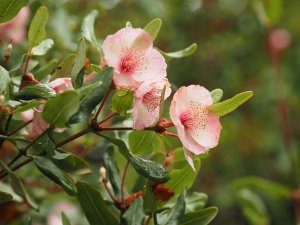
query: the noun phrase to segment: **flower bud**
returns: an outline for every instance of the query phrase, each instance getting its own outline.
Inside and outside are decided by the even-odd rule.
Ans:
[[[4,96],[2,94],[0,97],[0,105],[4,105],[3,104],[5,100]]]
[[[102,165],[99,170],[100,176],[101,174],[102,179],[106,179],[106,170]]]

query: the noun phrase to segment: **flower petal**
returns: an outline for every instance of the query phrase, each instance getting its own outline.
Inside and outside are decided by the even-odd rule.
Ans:
[[[187,160],[187,161],[194,171],[195,172],[196,172],[193,161],[192,154],[189,150],[184,147],[183,148],[185,157]]]

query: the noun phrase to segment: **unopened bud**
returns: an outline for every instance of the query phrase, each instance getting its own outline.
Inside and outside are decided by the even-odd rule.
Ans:
[[[106,179],[106,170],[102,165],[99,170],[100,176],[101,174],[102,179]]]
[[[7,46],[6,50],[6,54],[4,55],[9,56],[10,56],[12,51],[13,45],[12,47],[12,43],[9,43]]]
[[[3,104],[5,100],[4,96],[2,94],[0,97],[0,105],[4,105]]]

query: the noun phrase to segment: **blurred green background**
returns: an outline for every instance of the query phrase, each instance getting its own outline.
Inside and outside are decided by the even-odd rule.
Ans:
[[[155,41],[155,46],[165,51],[172,51],[184,48],[194,42],[198,44],[198,51],[190,57],[171,61],[168,65],[168,78],[176,86],[195,84],[201,84],[210,90],[221,88],[224,92],[224,99],[228,98],[239,92],[253,90],[254,96],[250,101],[233,113],[221,119],[223,127],[220,143],[203,162],[198,181],[194,184],[194,189],[207,193],[209,197],[209,204],[219,206],[219,213],[212,224],[240,225],[247,224],[268,225],[266,224],[283,225],[296,224],[292,201],[257,193],[263,201],[269,223],[252,222],[243,215],[243,204],[238,200],[236,191],[231,184],[237,179],[247,176],[256,176],[279,183],[295,189],[294,175],[280,129],[280,122],[277,108],[278,100],[278,89],[285,102],[289,122],[284,125],[290,129],[288,148],[296,158],[300,145],[299,139],[300,133],[300,108],[299,104],[300,92],[299,86],[300,82],[300,25],[300,1],[294,0],[280,1],[276,0],[262,1],[267,9],[278,2],[280,10],[278,18],[268,26],[262,24],[254,7],[258,1],[252,0],[125,0],[71,0],[69,1],[30,1],[31,15],[41,5],[47,5],[49,12],[48,37],[54,39],[56,47],[41,60],[46,62],[55,57],[60,59],[73,51],[80,36],[80,28],[83,17],[93,9],[97,9],[99,13],[96,24],[96,36],[101,39],[125,26],[126,21],[130,21],[134,27],[143,27],[151,20],[158,17],[162,19],[163,25],[159,35]],[[279,28],[284,30],[289,43],[283,49],[271,50],[269,38],[272,32]],[[276,83],[274,65],[279,67],[281,81]],[[96,55],[91,53],[90,62],[97,64],[99,60]],[[275,55],[275,60],[272,67],[271,57]]]

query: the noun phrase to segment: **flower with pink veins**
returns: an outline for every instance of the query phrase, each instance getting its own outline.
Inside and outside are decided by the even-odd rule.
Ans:
[[[153,41],[149,34],[142,29],[126,27],[111,35],[107,36],[103,43],[104,58],[108,66],[114,67],[114,72],[113,83],[117,88],[136,89],[142,82],[150,80],[161,80],[166,77],[166,71],[167,65],[162,55],[157,50],[153,48]]]
[[[159,118],[161,101],[165,99],[170,96],[171,92],[170,84],[166,78],[161,81],[157,82],[158,81],[146,81],[141,84],[135,93],[135,102],[133,108],[133,116],[134,124],[133,128],[137,130],[141,130],[154,124]],[[164,97],[163,95],[164,90]]]
[[[2,24],[0,24],[0,40],[3,41],[11,41],[14,43],[21,43],[24,39],[26,35],[26,25],[28,21],[30,12],[28,7],[23,7],[15,17],[11,20]]]
[[[38,136],[46,130],[49,126],[41,117],[38,111],[39,111],[44,111],[43,110],[45,105],[42,105],[37,108],[38,112],[33,110],[29,110],[25,112],[22,113],[23,120],[26,121],[33,119],[30,132],[29,131],[29,135],[32,139]],[[56,93],[60,93],[68,89],[72,89],[73,87],[72,88],[71,78],[57,78],[48,84]],[[58,132],[63,132],[65,128],[56,128],[55,131]]]
[[[178,135],[184,147],[184,151],[188,162],[195,171],[192,158],[192,153],[199,155],[216,146],[219,140],[221,129],[222,128],[218,116],[214,113],[209,111],[209,106],[213,105],[213,100],[209,91],[200,85],[189,85],[191,86],[179,88],[175,94],[171,103],[170,112],[171,119],[176,127]]]

